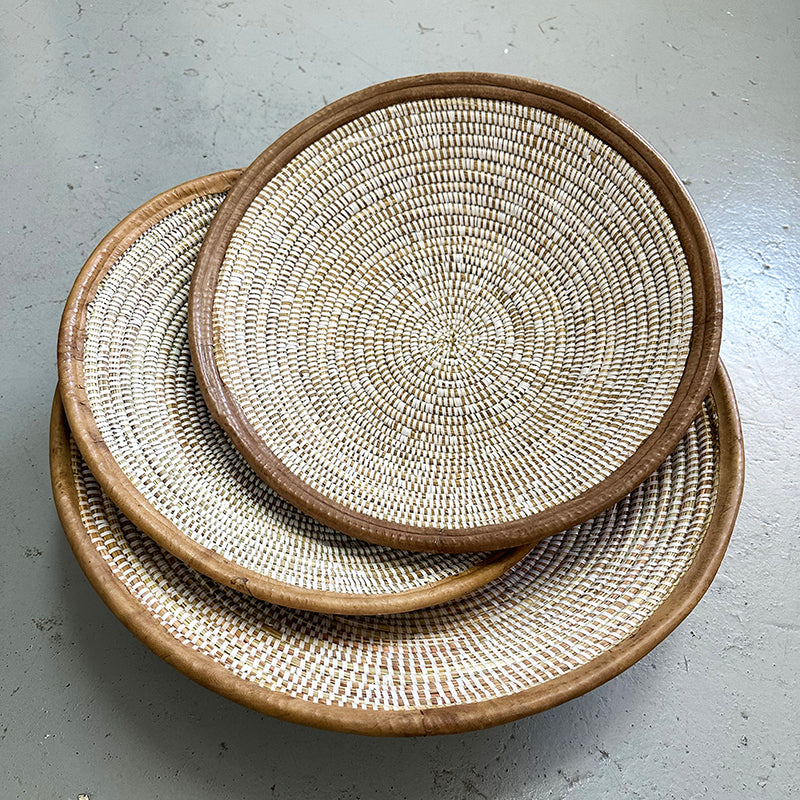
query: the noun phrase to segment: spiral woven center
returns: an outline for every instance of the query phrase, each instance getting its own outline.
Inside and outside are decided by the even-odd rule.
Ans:
[[[632,456],[662,420],[683,374],[692,331],[692,284],[678,235],[649,183],[616,151],[576,124],[534,107],[476,98],[442,98],[403,103],[371,112],[326,134],[289,161],[251,203],[233,236],[219,272],[213,310],[214,351],[220,376],[259,438],[297,479],[349,510],[393,523],[455,529],[512,522],[575,498],[609,476]]]

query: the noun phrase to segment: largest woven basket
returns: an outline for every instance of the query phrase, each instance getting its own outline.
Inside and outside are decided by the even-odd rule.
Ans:
[[[358,92],[317,112],[276,141],[242,174],[210,226],[194,274],[190,300],[190,335],[193,359],[207,404],[258,474],[287,500],[321,522],[358,538],[406,549],[452,551],[493,549],[531,542],[580,522],[615,503],[654,471],[672,450],[698,412],[716,368],[721,328],[720,280],[711,241],[695,208],[674,172],[642,138],[609,112],[575,93],[531,80],[487,74],[455,73],[399,79]]]
[[[728,378],[721,366],[711,393],[683,439],[659,470],[616,506],[583,525],[547,539],[501,578],[461,599],[426,610],[386,616],[345,617],[291,610],[246,596],[198,574],[155,544],[124,517],[99,487],[70,436],[58,395],[54,405],[51,429],[51,467],[56,504],[70,544],[89,579],[113,612],[158,655],[203,685],[264,713],[314,726],[372,735],[416,735],[459,732],[498,724],[540,711],[582,694],[621,672],[654,647],[691,611],[713,579],[725,551],[742,494],[743,454],[738,415]]]

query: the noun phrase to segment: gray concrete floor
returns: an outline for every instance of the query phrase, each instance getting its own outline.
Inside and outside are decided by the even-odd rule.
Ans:
[[[0,796],[34,798],[385,798],[786,798],[798,792],[798,679],[800,528],[800,199],[798,174],[800,7],[796,1],[714,3],[601,0],[594,2],[352,2],[340,5],[244,0],[201,2],[4,0],[0,53],[2,84],[1,364],[0,404],[2,532],[0,539]],[[482,732],[423,740],[377,740],[312,730],[260,716],[192,683],[153,655],[116,620],[94,593],[71,555],[52,506],[47,469],[47,419],[55,378],[55,342],[60,313],[72,281],[96,242],[130,210],[166,188],[202,174],[248,163],[281,132],[332,99],[375,82],[407,74],[452,69],[480,69],[535,77],[581,92],[616,112],[654,143],[683,178],[707,222],[720,257],[726,312],[723,353],[741,404],[748,464],[745,499],[731,545],[716,581],[695,611],[664,643],[623,675],[583,697],[538,716]]]

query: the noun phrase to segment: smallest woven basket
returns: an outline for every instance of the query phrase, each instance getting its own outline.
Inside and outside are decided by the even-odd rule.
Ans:
[[[191,286],[189,331],[194,363],[208,407],[256,472],[282,497],[320,522],[362,540],[414,550],[465,552],[521,545],[567,528],[611,506],[659,467],[697,415],[716,368],[721,322],[719,275],[709,237],[681,182],[648,144],[609,112],[573,93],[534,81],[487,74],[457,73],[421,76],[380,84],[326,106],[283,136],[246,169],[210,225]]]

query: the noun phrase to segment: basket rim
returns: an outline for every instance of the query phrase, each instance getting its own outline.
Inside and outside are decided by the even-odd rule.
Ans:
[[[722,323],[721,281],[713,244],[697,209],[675,172],[647,141],[611,112],[575,92],[527,78],[489,73],[455,72],[426,74],[392,80],[363,89],[334,102],[306,118],[270,145],[245,171],[219,209],[206,235],[191,283],[189,305],[189,342],[200,388],[215,420],[223,427],[256,473],[286,500],[329,527],[370,542],[412,550],[458,552],[489,550],[535,542],[586,520],[620,500],[657,469],[681,439],[698,412],[713,379],[719,355]],[[213,335],[213,306],[219,270],[232,237],[247,209],[266,183],[296,154],[323,135],[361,115],[403,101],[460,96],[510,100],[549,111],[577,123],[620,153],[648,182],[671,219],[687,259],[692,286],[693,320],[690,348],[681,380],[663,417],[630,458],[609,475],[576,497],[510,522],[451,529],[395,523],[367,515],[325,495],[288,469],[259,435],[220,374],[215,358]]]
[[[54,396],[50,429],[50,459],[52,487],[58,513],[73,552],[92,585],[114,614],[152,651],[199,684],[254,710],[296,723],[343,732],[389,736],[411,736],[465,732],[494,726],[537,713],[582,695],[623,672],[653,649],[690,613],[710,585],[720,565],[729,541],[741,501],[744,479],[744,454],[739,415],[729,377],[721,361],[711,388],[718,414],[719,480],[717,500],[702,542],[689,568],[655,612],[627,638],[595,658],[566,673],[529,689],[493,700],[425,710],[371,710],[325,705],[293,697],[252,684],[230,673],[220,663],[173,638],[130,593],[93,546],[80,518],[70,456],[68,424],[58,392]]]
[[[103,238],[80,271],[65,306],[58,337],[58,366],[60,391],[67,419],[80,451],[102,488],[130,520],[167,550],[196,570],[232,588],[274,603],[294,608],[335,614],[384,614],[415,610],[459,597],[497,578],[525,556],[532,544],[487,553],[484,559],[459,573],[419,587],[395,593],[352,593],[302,587],[281,581],[239,564],[200,544],[154,508],[118,464],[99,430],[85,387],[84,362],[87,311],[104,277],[115,262],[145,230],[197,197],[230,190],[242,170],[228,170],[185,182],[151,199],[126,217]]]

